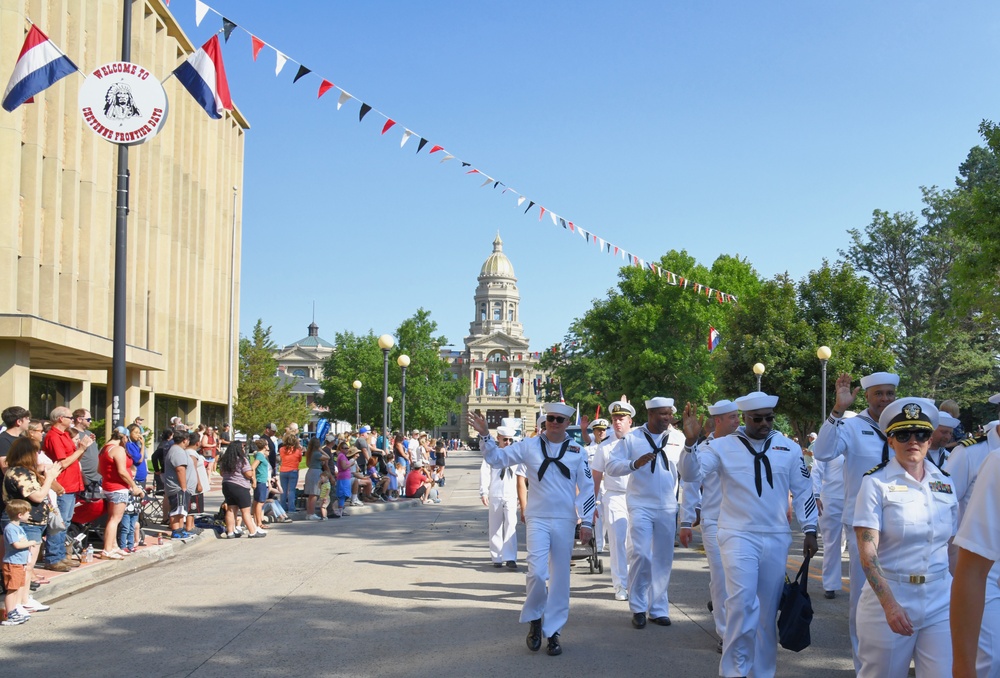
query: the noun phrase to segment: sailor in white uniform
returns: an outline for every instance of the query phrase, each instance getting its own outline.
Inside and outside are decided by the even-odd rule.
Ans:
[[[950,477],[926,458],[931,436],[937,425],[938,412],[931,400],[905,397],[890,404],[882,412],[879,422],[894,452],[893,458],[880,464],[864,475],[853,517],[860,559],[867,581],[857,607],[858,652],[861,678],[906,678],[912,660],[918,676],[950,676],[952,656],[949,616],[951,577],[948,568],[948,543],[957,528],[957,498]]]
[[[858,558],[857,545],[853,528],[854,509],[858,492],[865,473],[873,467],[889,459],[893,455],[878,424],[881,413],[895,399],[899,378],[897,374],[879,372],[865,376],[860,380],[861,386],[851,389],[851,375],[841,374],[836,383],[836,400],[830,415],[823,425],[813,446],[813,455],[815,461],[830,461],[840,456],[844,457],[844,475],[845,491],[843,521],[850,559],[849,627],[855,670],[861,669],[857,653],[856,608],[866,580]],[[864,389],[868,407],[854,418],[846,418],[845,413],[853,404],[860,389]]]
[[[592,476],[584,449],[565,433],[575,409],[562,403],[547,403],[542,407],[546,417],[546,428],[543,434],[500,448],[491,436],[484,417],[476,412],[469,412],[468,422],[479,434],[484,459],[491,467],[504,468],[523,463],[530,484],[526,513],[527,564],[526,596],[519,621],[530,623],[530,629],[526,641],[530,650],[538,651],[543,634],[548,638],[548,655],[561,655],[560,632],[568,618],[570,590],[570,565],[576,527],[580,522],[580,540],[587,543],[592,537],[592,518],[595,508]]]
[[[607,439],[607,431],[610,425],[606,419],[598,418],[591,423],[585,415],[581,420],[581,435],[588,457],[588,462],[593,473],[594,459],[599,445]],[[594,531],[595,547],[598,552],[603,552],[605,545],[605,524],[601,502],[600,482],[595,476],[595,496],[597,508],[594,515]],[[588,427],[593,430],[593,437],[588,432]]]
[[[819,511],[819,525],[823,546],[822,580],[825,598],[834,599],[842,587],[842,558],[846,545],[846,537],[843,522],[845,488],[844,479],[844,456],[839,456],[829,461],[814,461],[811,471],[814,493]],[[857,413],[847,410],[844,414],[845,419],[854,417]]]
[[[816,528],[817,514],[810,477],[798,444],[773,429],[774,410],[779,398],[758,391],[736,399],[737,406],[743,414],[744,425],[732,434],[694,447],[704,426],[692,404],[687,404],[683,417],[685,444],[679,466],[685,481],[700,482],[710,473],[718,473],[721,479],[722,499],[718,523],[718,537],[726,579],[726,624],[720,671],[721,676],[750,676],[769,678],[775,676],[777,653],[777,628],[774,622],[784,582],[791,531],[787,516],[789,492],[792,496],[793,507],[804,534],[803,552],[811,557],[817,550]]]
[[[718,520],[722,499],[721,478],[717,471],[705,475],[702,481],[700,499],[702,541],[709,564],[711,605],[714,623],[719,639],[718,652],[722,651],[722,639],[725,634],[725,603],[727,596],[725,578],[718,541]],[[701,444],[706,444],[717,438],[722,438],[736,431],[739,426],[740,415],[736,404],[728,400],[721,400],[707,408],[713,421],[713,430]],[[695,492],[688,492],[682,504],[679,541],[684,547],[689,544],[692,536],[691,532],[695,519],[692,515],[692,502],[687,497],[694,497]]]
[[[674,459],[678,458],[683,447],[683,434],[673,426],[674,402],[671,398],[655,397],[645,402],[648,419],[647,423],[622,438],[612,449],[605,471],[608,476],[629,476],[626,499],[629,516],[629,534],[632,546],[629,555],[628,580],[629,603],[633,627],[643,629],[648,621],[662,626],[670,626],[668,590],[673,561],[678,505],[679,476]]]
[[[945,446],[953,440],[954,428],[960,424],[960,420],[948,413],[943,411],[939,411],[939,423],[932,436],[928,459],[940,469],[943,469],[947,460],[950,455],[950,450]]]
[[[517,477],[526,475],[522,465],[500,468],[493,468],[483,461],[480,470],[480,495],[483,505],[488,508],[488,524],[489,546],[492,563],[495,568],[505,567],[517,570],[517,510],[518,506]],[[496,446],[503,448],[512,443],[517,430],[502,426],[497,428]]]
[[[628,551],[630,547],[628,510],[626,498],[629,476],[613,476],[606,474],[606,468],[609,461],[611,451],[619,441],[631,431],[635,408],[623,398],[610,404],[608,410],[612,420],[612,434],[602,441],[595,451],[592,469],[595,486],[595,493],[599,498],[600,511],[603,516],[608,534],[611,576],[615,600],[628,601]]]

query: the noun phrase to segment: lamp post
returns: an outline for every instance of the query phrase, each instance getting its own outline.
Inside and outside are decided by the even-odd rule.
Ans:
[[[391,405],[393,402],[393,397],[389,395],[386,399],[386,403],[388,423],[388,427],[391,431]]]
[[[821,363],[821,380],[822,384],[821,409],[821,422],[826,420],[827,370],[827,363],[832,354],[831,349],[825,345],[819,347],[816,354]]]
[[[410,363],[410,357],[402,353],[397,359],[397,363],[400,367],[402,372],[401,385],[401,417],[400,432],[405,435],[405,413],[406,391],[406,370]]]
[[[359,380],[355,380],[352,385],[356,393],[356,424],[355,431],[359,431],[360,427],[359,397],[359,391],[362,386],[362,382]]]
[[[378,344],[383,353],[384,361],[383,399],[382,441],[384,445],[387,437],[387,424],[388,410],[387,406],[388,390],[388,358],[389,352],[395,344],[394,339],[391,335],[385,334],[378,338]]]
[[[758,362],[752,367],[753,373],[756,375],[757,385],[756,391],[761,391],[761,375],[765,372],[765,368],[764,364]]]

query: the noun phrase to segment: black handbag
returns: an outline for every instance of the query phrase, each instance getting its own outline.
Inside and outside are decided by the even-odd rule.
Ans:
[[[810,626],[813,616],[813,610],[810,598],[807,592],[808,573],[810,558],[806,557],[803,562],[795,579],[790,581],[786,574],[784,588],[779,606],[779,612],[777,622],[779,642],[782,647],[797,653],[811,644]]]

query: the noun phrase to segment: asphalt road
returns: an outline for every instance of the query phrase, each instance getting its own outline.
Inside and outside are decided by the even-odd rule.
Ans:
[[[0,664],[5,675],[220,676],[575,676],[640,675],[717,676],[719,656],[708,610],[707,564],[697,549],[677,550],[670,592],[673,626],[632,629],[627,603],[613,601],[606,554],[604,574],[590,574],[584,562],[574,567],[570,619],[562,634],[563,656],[528,652],[523,641],[528,627],[517,622],[524,591],[524,574],[491,568],[486,541],[486,511],[478,499],[478,453],[461,451],[450,456],[443,503],[314,522],[274,526],[267,539],[224,541],[208,538],[142,571],[122,575],[64,598],[23,626],[0,629]],[[812,582],[814,612],[811,647],[798,654],[779,649],[778,676],[853,676],[847,633],[847,593],[832,601],[823,599],[817,575]],[[819,573],[818,557],[811,568]]]

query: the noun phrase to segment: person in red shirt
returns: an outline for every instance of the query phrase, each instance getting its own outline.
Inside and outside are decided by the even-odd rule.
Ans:
[[[432,483],[430,479],[423,470],[422,465],[418,465],[413,467],[406,477],[405,482],[405,496],[408,498],[415,498],[420,499],[422,503],[428,503],[432,501],[439,504],[440,500],[436,496],[436,488],[432,488]],[[430,497],[432,490],[435,496]]]
[[[58,508],[65,524],[69,524],[73,516],[77,492],[82,492],[84,487],[82,470],[78,461],[93,440],[93,434],[82,435],[75,440],[69,430],[73,422],[71,409],[64,407],[56,407],[51,414],[52,425],[43,442],[43,452],[63,469],[57,479],[64,491],[57,499]],[[65,531],[50,532],[46,536],[46,554],[43,567],[52,571],[65,572],[80,565],[67,554],[65,540]]]

